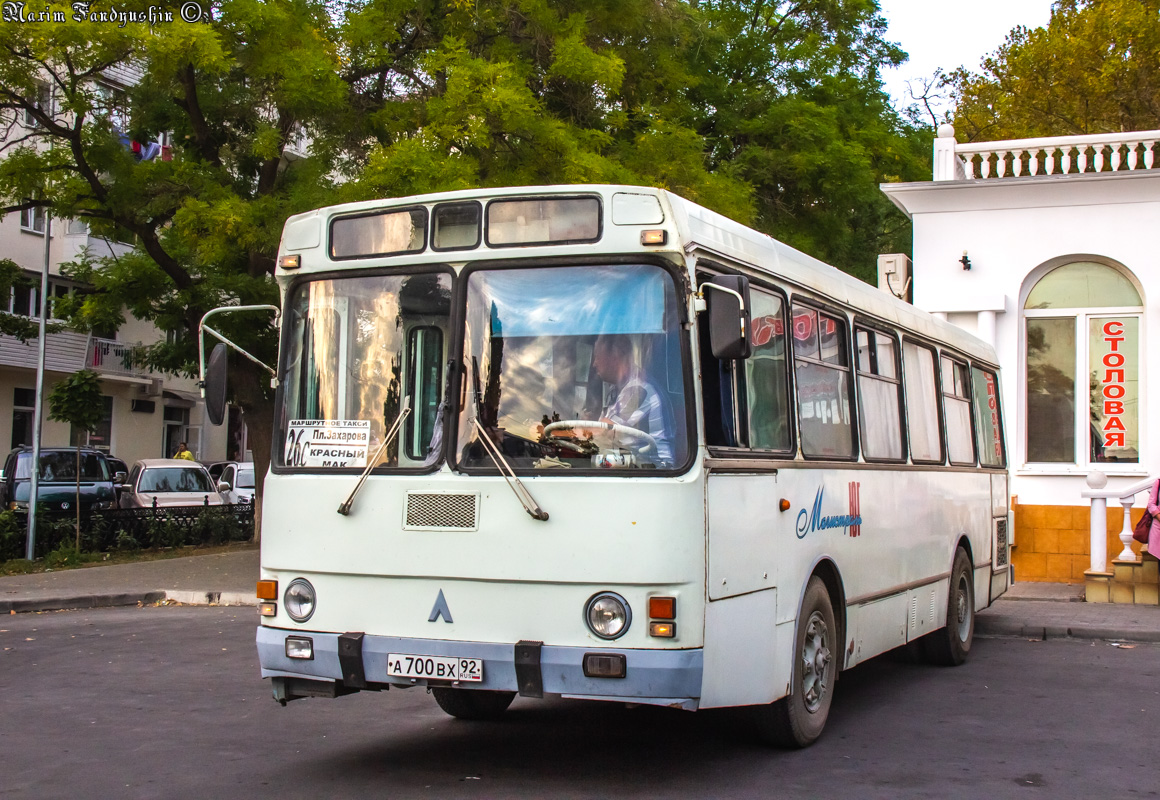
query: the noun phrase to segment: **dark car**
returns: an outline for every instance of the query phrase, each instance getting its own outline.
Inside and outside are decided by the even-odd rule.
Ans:
[[[37,506],[46,512],[76,511],[78,485],[77,477],[78,453],[76,448],[41,448]],[[105,454],[95,449],[81,447],[79,455],[80,470],[79,499],[82,512],[112,508],[117,505],[113,479]],[[11,509],[27,509],[31,494],[32,448],[23,447],[11,452],[6,459],[3,472],[3,507]]]

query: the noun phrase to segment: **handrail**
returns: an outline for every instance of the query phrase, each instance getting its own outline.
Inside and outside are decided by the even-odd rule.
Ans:
[[[1108,477],[1100,471],[1094,471],[1087,476],[1088,490],[1081,492],[1081,497],[1089,499],[1091,504],[1090,521],[1090,571],[1094,573],[1107,573],[1107,500],[1118,499],[1123,509],[1123,519],[1119,537],[1124,548],[1117,557],[1116,561],[1139,561],[1137,555],[1131,548],[1133,528],[1130,513],[1135,504],[1135,498],[1141,492],[1151,489],[1158,478],[1152,477],[1120,489],[1105,489]]]

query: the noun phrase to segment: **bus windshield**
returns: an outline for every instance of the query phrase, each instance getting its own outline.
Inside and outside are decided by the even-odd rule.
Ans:
[[[438,460],[438,406],[442,398],[451,303],[451,275],[430,272],[410,275],[374,275],[319,280],[296,286],[289,298],[286,324],[289,328],[281,374],[283,402],[279,424],[282,465],[307,469],[364,468],[375,455],[402,408],[403,399],[409,397],[411,411],[398,435],[379,456],[376,466],[422,468]]]
[[[493,453],[498,453],[515,469],[602,468],[669,470],[683,466],[688,456],[686,397],[676,290],[670,274],[653,265],[599,266],[475,270],[468,275],[464,350],[468,398],[459,420],[459,463],[467,468],[496,468]]]

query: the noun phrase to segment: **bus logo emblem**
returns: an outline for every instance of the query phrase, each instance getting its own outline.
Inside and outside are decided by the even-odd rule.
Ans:
[[[446,623],[454,622],[442,589],[440,589],[436,600],[429,617],[428,622],[435,622],[441,615]]]
[[[813,531],[842,528],[852,537],[860,536],[862,520],[860,513],[860,483],[851,481],[848,485],[849,501],[849,509],[847,515],[827,515],[823,514],[824,487],[819,487],[812,508],[808,510],[804,508],[800,510],[796,522],[796,534],[800,540]]]

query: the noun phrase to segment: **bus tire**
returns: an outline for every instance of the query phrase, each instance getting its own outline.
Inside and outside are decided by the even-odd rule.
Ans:
[[[758,733],[764,743],[787,748],[803,748],[810,745],[821,736],[831,706],[841,646],[837,638],[838,630],[830,597],[823,581],[816,574],[809,581],[800,613],[794,653],[794,681],[789,695],[769,705],[760,708],[758,714]]]
[[[469,690],[444,687],[432,687],[431,691],[441,709],[449,715],[463,720],[486,720],[499,719],[514,700],[515,693],[480,690]]]
[[[943,666],[956,666],[962,664],[968,657],[972,644],[975,619],[973,579],[973,572],[970,560],[965,550],[959,546],[955,555],[952,569],[948,596],[947,623],[945,627],[928,635],[922,640],[926,657],[930,663]]]

